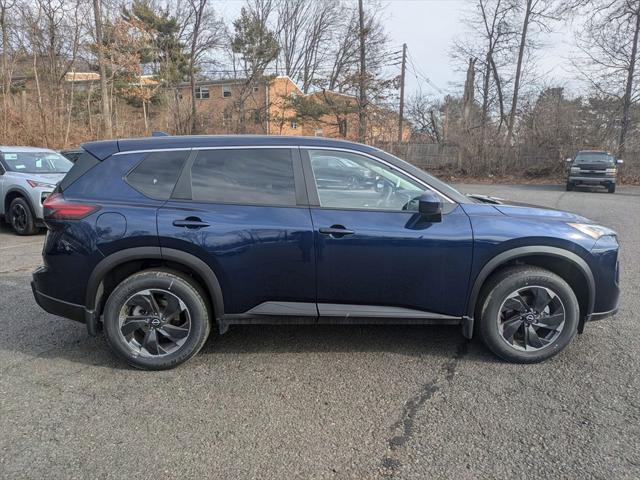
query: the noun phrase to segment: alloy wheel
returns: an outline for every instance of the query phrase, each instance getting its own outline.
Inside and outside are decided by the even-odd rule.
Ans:
[[[191,316],[189,310],[181,299],[169,291],[160,289],[147,289],[136,293],[128,298],[121,309],[119,317],[119,330],[126,343],[133,353],[140,356],[149,357],[155,357],[168,355],[180,349],[187,339],[191,330]]]
[[[512,292],[501,305],[497,319],[499,332],[503,340],[511,347],[521,351],[532,352],[546,348],[558,339],[564,328],[566,315],[564,306],[558,295],[549,288],[540,286],[527,286]]]
[[[25,208],[22,204],[16,202],[13,206],[11,212],[11,223],[14,228],[19,231],[23,231],[26,230],[28,222],[28,214]]]

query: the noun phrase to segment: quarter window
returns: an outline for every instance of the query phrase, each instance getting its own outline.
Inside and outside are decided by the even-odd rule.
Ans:
[[[154,199],[165,200],[170,197],[185,161],[189,153],[188,151],[168,151],[166,152],[157,152],[151,153],[127,176],[127,180],[130,185],[143,194]]]
[[[194,201],[204,202],[296,206],[295,188],[292,156],[290,149],[219,149],[217,150],[204,150],[199,152],[191,171],[192,197]]]
[[[348,209],[382,210],[399,211],[404,210],[417,211],[417,199],[426,188],[422,185],[400,172],[382,163],[367,157],[352,153],[324,150],[309,150],[312,169],[321,207]]]

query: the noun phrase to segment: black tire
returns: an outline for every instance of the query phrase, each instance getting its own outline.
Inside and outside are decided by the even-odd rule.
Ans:
[[[36,234],[38,229],[35,223],[35,216],[27,200],[21,197],[16,197],[10,204],[6,218],[14,230],[19,235],[24,236]]]
[[[616,184],[609,184],[608,187],[608,193],[615,193],[616,189]]]
[[[491,277],[483,288],[476,316],[479,320],[478,332],[485,345],[495,354],[505,360],[515,363],[533,363],[540,362],[556,355],[566,347],[577,332],[580,310],[577,298],[570,286],[559,276],[547,270],[532,266],[515,266],[504,269]],[[535,330],[536,326],[544,323],[544,314],[532,326],[536,334],[540,333],[541,337],[535,337],[539,342],[546,331],[545,344],[537,350],[527,351],[523,350],[515,335],[511,337],[511,344],[500,330],[509,322],[503,320],[501,309],[511,294],[521,289],[525,291],[534,291],[528,289],[541,289],[555,294],[553,302],[562,307],[564,317],[564,324],[558,326],[559,332],[542,329]],[[524,322],[518,328],[516,335],[524,334],[528,324]],[[524,313],[512,312],[520,318],[529,317],[525,309]]]
[[[163,370],[173,368],[187,361],[201,349],[208,337],[211,329],[211,316],[206,297],[201,288],[187,277],[174,272],[155,270],[146,270],[126,278],[111,293],[105,305],[103,325],[107,341],[113,351],[130,365],[145,370]],[[159,333],[166,327],[177,327],[171,324],[153,327],[149,324],[128,335],[129,341],[121,331],[120,317],[125,315],[132,297],[136,297],[137,293],[149,290],[160,291],[157,305],[161,304],[165,294],[178,299],[186,308],[180,312],[178,320],[188,319],[188,333],[180,337],[181,344],[172,344],[173,351],[166,353],[146,351],[141,345],[138,352],[130,342],[136,343],[135,336],[145,335],[144,340],[140,341],[140,345],[144,344],[150,329],[158,331],[154,337],[158,346],[162,340],[168,340]],[[131,316],[138,315],[140,319],[147,312],[137,313],[129,312]],[[182,331],[187,329],[181,324]]]
[[[574,184],[571,182],[567,182],[566,185],[566,191],[573,191],[574,189]]]

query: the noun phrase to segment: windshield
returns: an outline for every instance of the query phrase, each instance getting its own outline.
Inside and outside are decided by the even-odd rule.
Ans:
[[[33,152],[2,152],[2,158],[8,170],[16,172],[37,174],[54,173],[67,173],[73,165],[73,163],[61,155],[55,152],[41,151],[35,151]]]
[[[607,164],[611,164],[615,163],[614,157],[606,153],[602,152],[580,152],[576,157],[575,162],[579,164],[600,163]]]

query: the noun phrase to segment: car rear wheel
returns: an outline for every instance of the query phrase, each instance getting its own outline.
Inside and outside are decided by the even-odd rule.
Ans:
[[[556,355],[566,347],[577,332],[579,313],[579,305],[575,294],[569,285],[559,276],[542,268],[527,266],[517,266],[505,269],[494,276],[484,288],[481,299],[479,316],[480,320],[479,331],[481,338],[490,350],[503,359],[516,363],[533,363],[542,361]]]
[[[35,223],[34,215],[27,201],[21,197],[17,197],[10,203],[8,214],[8,220],[15,232],[19,235],[32,235],[37,233],[38,229]]]
[[[202,348],[210,332],[210,316],[204,294],[198,286],[186,277],[169,272],[154,270],[149,270],[132,275],[120,283],[110,295],[106,303],[104,313],[104,328],[107,340],[113,351],[131,365],[145,370],[161,370],[173,368],[189,359]]]

